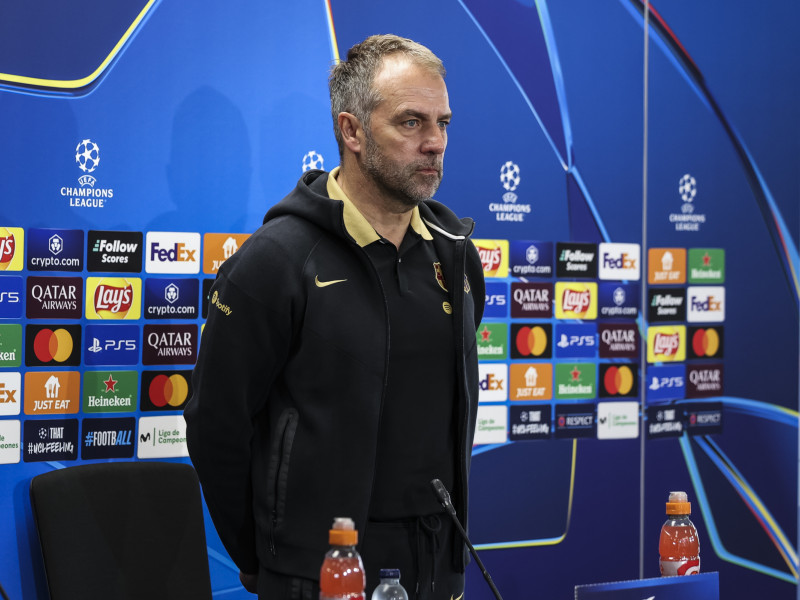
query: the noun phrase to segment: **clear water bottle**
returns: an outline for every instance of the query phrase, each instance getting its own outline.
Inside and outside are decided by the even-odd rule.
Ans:
[[[371,596],[371,600],[408,600],[408,595],[406,591],[400,583],[400,571],[397,569],[381,569],[379,573],[380,579],[380,583],[376,588]]]
[[[698,574],[700,570],[699,543],[697,531],[689,516],[691,512],[691,505],[685,492],[670,492],[669,499],[666,505],[667,521],[663,524],[659,540],[660,568],[662,576],[673,576]]]
[[[356,549],[358,538],[352,519],[348,518],[336,518],[329,533],[330,550],[326,554],[320,571],[320,600],[365,600],[365,592],[366,580],[362,560]]]

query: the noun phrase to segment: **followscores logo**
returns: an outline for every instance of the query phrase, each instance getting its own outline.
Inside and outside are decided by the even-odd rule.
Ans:
[[[143,240],[143,234],[139,232],[107,231],[101,231],[89,230],[88,235],[87,269],[91,272],[101,271],[106,272],[129,272],[138,273],[142,270]]]

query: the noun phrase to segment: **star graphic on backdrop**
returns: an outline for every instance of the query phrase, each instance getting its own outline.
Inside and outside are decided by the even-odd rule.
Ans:
[[[114,380],[111,374],[109,374],[109,376],[108,380],[104,381],[106,387],[105,392],[115,392],[115,386],[118,382],[118,380]]]
[[[705,266],[709,266],[711,259],[711,258],[708,253],[709,252],[706,252],[702,259],[704,267]]]
[[[580,380],[581,372],[575,365],[570,373],[572,377],[572,381],[578,381]]]
[[[487,342],[489,339],[491,335],[491,331],[489,330],[488,329],[486,325],[484,325],[484,329],[480,332],[482,342]]]

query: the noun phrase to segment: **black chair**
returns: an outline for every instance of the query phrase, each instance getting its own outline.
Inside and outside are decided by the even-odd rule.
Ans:
[[[68,467],[36,476],[31,481],[30,492],[33,514],[39,536],[47,582],[52,600],[195,600],[212,598],[200,487],[195,470],[188,464],[157,462],[109,462]]]

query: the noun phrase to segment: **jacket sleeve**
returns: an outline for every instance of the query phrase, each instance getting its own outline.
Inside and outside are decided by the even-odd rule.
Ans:
[[[474,308],[474,319],[476,332],[479,327],[483,317],[485,301],[485,282],[483,269],[479,254],[472,240],[468,240],[466,251],[466,272],[472,289]]]
[[[258,561],[256,549],[256,527],[253,508],[251,474],[251,446],[254,430],[255,417],[264,407],[270,387],[285,361],[291,337],[290,303],[278,301],[267,304],[254,287],[247,284],[247,292],[221,272],[211,290],[208,318],[202,336],[196,365],[192,377],[192,396],[184,412],[187,428],[187,443],[190,456],[201,482],[207,506],[218,533],[231,558],[244,573],[258,572]],[[249,273],[248,277],[261,279],[261,273]]]

